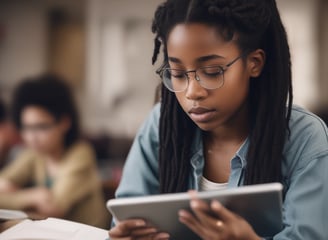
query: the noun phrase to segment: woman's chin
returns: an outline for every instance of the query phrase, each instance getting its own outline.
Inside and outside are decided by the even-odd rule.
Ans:
[[[209,123],[201,123],[193,122],[203,131],[204,131],[208,132],[213,131],[214,127],[213,124]]]

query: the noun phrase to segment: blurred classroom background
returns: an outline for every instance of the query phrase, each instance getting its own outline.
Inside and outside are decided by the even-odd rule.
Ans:
[[[154,72],[158,66],[151,66],[151,59],[153,48],[153,36],[150,29],[154,11],[161,0],[13,0],[0,0],[0,96],[9,103],[12,92],[19,81],[28,76],[50,71],[63,76],[73,88],[79,108],[84,136],[91,141],[96,149],[99,167],[99,173],[102,177],[107,197],[111,197],[120,178],[122,166],[136,131],[154,104],[156,86],[161,82]],[[328,100],[328,0],[277,0],[289,37],[292,55],[295,103],[315,112],[327,120]]]

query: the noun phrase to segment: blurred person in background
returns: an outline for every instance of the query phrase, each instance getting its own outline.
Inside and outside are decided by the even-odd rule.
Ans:
[[[69,87],[59,77],[52,75],[44,75],[33,78],[27,79],[20,84],[14,92],[13,101],[13,119],[28,149],[0,173],[0,208],[24,210],[34,217],[58,217],[99,227],[108,227],[108,214],[106,209],[100,180],[98,174],[94,152],[89,144],[80,140],[78,116]]]
[[[2,168],[10,162],[22,149],[22,147],[19,133],[14,126],[7,116],[7,108],[5,103],[1,98],[0,100],[0,169]]]

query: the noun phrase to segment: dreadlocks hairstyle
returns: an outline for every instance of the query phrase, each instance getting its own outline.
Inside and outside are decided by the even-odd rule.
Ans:
[[[250,143],[248,153],[244,184],[254,184],[278,181],[282,181],[281,167],[283,158],[283,147],[289,131],[288,123],[291,115],[292,95],[291,70],[290,53],[286,33],[277,8],[275,0],[167,0],[156,9],[151,31],[155,34],[155,47],[152,60],[154,65],[163,44],[164,60],[162,67],[168,65],[167,46],[167,40],[171,30],[178,24],[185,23],[200,23],[216,27],[218,31],[226,41],[230,41],[237,37],[237,44],[244,55],[257,49],[263,49],[266,54],[266,62],[260,77],[250,79],[251,128]],[[186,191],[190,166],[190,154],[196,127],[191,120],[183,111],[176,99],[175,95],[162,85],[161,94],[161,113],[159,135],[160,146],[159,151],[159,167],[160,189],[162,193]]]

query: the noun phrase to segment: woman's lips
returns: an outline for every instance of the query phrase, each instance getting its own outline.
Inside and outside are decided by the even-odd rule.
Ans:
[[[199,123],[206,122],[207,122],[211,120],[215,114],[216,110],[214,109],[210,109],[202,107],[197,107],[195,108],[191,108],[188,112],[191,118],[196,122],[201,122]]]

